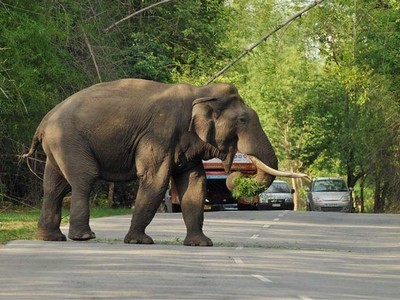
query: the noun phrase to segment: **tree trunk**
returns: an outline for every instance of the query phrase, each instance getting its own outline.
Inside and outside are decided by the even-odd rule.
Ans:
[[[366,177],[365,176],[361,178],[360,187],[360,196],[359,211],[360,213],[364,213],[364,189],[365,181]]]
[[[383,191],[382,190],[382,185],[381,181],[379,177],[378,176],[375,180],[374,202],[374,213],[382,213],[383,211],[384,204],[384,200],[382,196]]]
[[[112,207],[114,201],[114,197],[115,183],[111,182],[110,184],[109,182],[108,198],[108,202],[110,207]]]
[[[298,184],[298,179],[296,178],[291,178],[292,183],[292,187],[295,191],[294,195],[293,193],[294,210],[295,211],[297,211],[299,207],[299,203]],[[294,172],[293,167],[291,169],[292,172]]]

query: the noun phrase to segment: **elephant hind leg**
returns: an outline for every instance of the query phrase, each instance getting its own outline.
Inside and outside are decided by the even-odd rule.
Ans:
[[[70,213],[70,224],[68,236],[70,239],[78,241],[84,241],[96,238],[95,233],[91,229],[89,225],[90,212],[89,205],[89,199],[92,188],[96,178],[94,175],[90,175],[90,173],[82,172],[81,176],[73,176],[80,179],[72,182],[71,181],[72,191]]]
[[[44,199],[40,218],[38,223],[37,238],[40,239],[50,241],[66,241],[65,235],[61,232],[60,228],[62,208],[62,202],[65,195],[71,191],[70,185],[57,168],[47,159],[44,174]]]

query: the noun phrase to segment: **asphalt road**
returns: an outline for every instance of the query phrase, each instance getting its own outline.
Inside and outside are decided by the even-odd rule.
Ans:
[[[181,244],[186,233],[181,214],[157,214],[146,232],[156,241],[156,245],[126,245],[121,242],[129,227],[130,216],[111,217],[91,220],[91,226],[99,238],[89,242],[72,242],[14,241],[0,248],[0,299],[304,299],[400,299],[400,215],[380,215],[279,211],[244,212],[235,211],[231,212],[208,212],[205,217],[205,233],[214,241],[215,247],[186,247]]]

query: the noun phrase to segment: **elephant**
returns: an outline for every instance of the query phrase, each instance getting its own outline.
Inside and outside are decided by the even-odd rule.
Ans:
[[[184,83],[168,84],[147,80],[130,78],[96,84],[74,94],[61,102],[46,114],[35,131],[29,152],[22,156],[28,158],[34,154],[40,143],[46,155],[43,189],[43,203],[37,229],[37,238],[50,241],[67,241],[60,229],[62,202],[66,194],[71,192],[70,220],[68,238],[79,242],[96,238],[89,225],[89,198],[94,182],[98,179],[112,182],[140,180],[129,230],[124,239],[125,244],[153,244],[153,239],[144,232],[154,217],[172,178],[176,184],[181,201],[182,214],[187,230],[183,245],[200,246],[212,246],[212,241],[203,233],[204,205],[206,190],[206,178],[202,161],[216,157],[222,160],[225,171],[229,174],[236,151],[246,153],[257,167],[257,182],[267,188],[276,176],[303,177],[304,174],[278,171],[278,161],[270,142],[263,130],[256,112],[245,104],[234,85],[225,83],[216,83],[204,86],[196,86]]]

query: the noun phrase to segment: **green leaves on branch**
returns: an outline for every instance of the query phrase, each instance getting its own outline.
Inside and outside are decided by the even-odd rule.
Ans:
[[[253,197],[265,189],[266,188],[256,183],[256,178],[254,177],[249,177],[239,176],[233,180],[235,186],[232,192],[232,196],[236,199],[243,198],[248,198]]]

